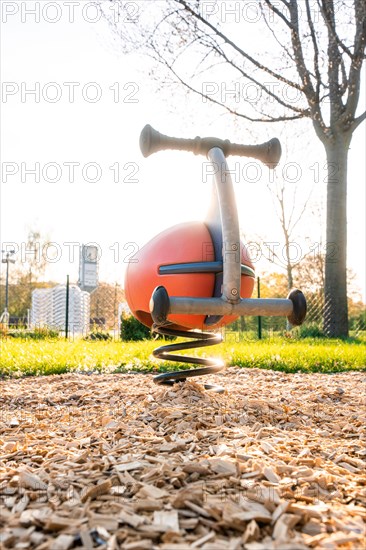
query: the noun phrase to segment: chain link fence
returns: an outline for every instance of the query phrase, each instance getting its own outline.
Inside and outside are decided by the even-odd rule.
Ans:
[[[69,293],[66,292],[66,282],[58,284],[41,281],[34,282],[29,278],[23,276],[13,278],[8,285],[8,306],[9,318],[7,330],[33,330],[37,328],[46,328],[64,333],[66,326],[66,310],[68,310],[68,331],[70,335],[77,333],[84,335],[95,332],[118,332],[120,327],[120,320],[121,312],[126,309],[124,291],[118,283],[100,283],[97,289],[91,293],[81,292],[76,283],[71,283],[69,287]],[[6,281],[0,280],[0,315],[5,310]],[[83,295],[81,300],[77,300],[79,294]],[[79,316],[84,319],[81,324]]]
[[[268,338],[278,335],[289,335],[290,331],[295,335],[302,337],[325,337],[323,330],[323,319],[325,304],[321,292],[306,294],[307,304],[307,313],[305,321],[301,327],[289,327],[286,319],[282,317],[241,317],[225,329],[226,334],[231,333],[237,339],[260,339]],[[349,308],[349,335],[352,337],[366,337],[366,316],[365,305],[362,301],[356,302],[350,299]]]
[[[89,295],[90,299],[89,319],[83,335],[100,332],[109,333],[116,339],[120,338],[121,315],[128,316],[129,310],[125,300],[124,291],[118,282],[113,284],[107,283],[100,283],[97,289]],[[31,307],[33,294],[41,289],[55,288],[55,284],[44,282],[34,281],[24,276],[19,279],[11,281],[8,291],[9,297],[9,329],[30,329],[32,325]],[[265,339],[278,335],[288,335],[290,329],[285,318],[279,317],[248,317],[239,317],[234,323],[222,329],[226,338],[231,338],[245,340]],[[323,322],[324,300],[321,290],[311,293],[306,293],[307,303],[307,316],[303,326],[292,329],[292,334],[300,336],[323,336]],[[350,298],[349,303],[349,326],[350,336],[355,337],[366,336],[366,321],[365,304]],[[5,295],[5,283],[2,279],[0,283],[0,313],[4,311]],[[58,327],[50,326],[44,321],[41,326],[65,332],[65,326],[61,322]],[[286,296],[286,291],[279,291],[277,296],[267,296],[261,291],[261,297],[282,297]],[[69,335],[74,333],[73,327],[69,320]],[[263,279],[263,289],[267,280]]]

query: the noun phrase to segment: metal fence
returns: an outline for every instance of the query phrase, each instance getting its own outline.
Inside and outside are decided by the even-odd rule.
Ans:
[[[119,284],[100,283],[97,289],[90,294],[90,310],[88,322],[83,330],[84,335],[91,332],[108,332],[118,338],[120,333],[120,323],[121,313],[128,316],[128,307],[125,301],[124,292]],[[23,280],[12,282],[9,286],[9,329],[28,329],[32,327],[32,319],[31,310],[32,296],[41,288],[56,288],[46,283],[34,282]],[[241,317],[224,329],[226,335],[236,339],[251,340],[260,338],[264,339],[277,335],[286,334],[289,329],[285,318],[279,317],[251,317]],[[306,295],[308,308],[306,320],[302,327],[293,329],[292,333],[301,336],[322,336],[324,301],[321,291]],[[356,336],[366,335],[366,325],[365,304],[351,300],[349,310],[349,327],[351,336]],[[4,307],[5,285],[0,283],[0,313]],[[65,331],[65,324],[59,319],[59,326],[55,327],[43,321],[42,326]],[[75,332],[70,315],[69,330],[70,335]],[[66,296],[65,292],[62,296]]]
[[[97,289],[90,294],[79,289],[76,283],[71,282],[67,293],[67,281],[63,284],[55,284],[44,282],[34,282],[28,281],[23,278],[13,281],[8,286],[8,306],[7,329],[13,329],[26,330],[38,328],[47,328],[61,332],[65,332],[67,326],[68,334],[79,333],[84,335],[94,331],[118,331],[120,313],[124,308],[124,292],[118,283],[112,284],[100,283]],[[5,283],[0,282],[0,314],[5,310]]]
[[[323,314],[325,305],[323,296],[319,293],[318,295],[310,293],[307,297],[307,313],[305,321],[301,327],[289,327],[286,319],[282,317],[241,317],[226,328],[226,333],[230,332],[237,335],[236,338],[249,339],[258,339],[269,338],[278,335],[288,335],[289,331],[298,336],[307,336],[312,337],[325,336],[323,332]],[[350,336],[355,337],[366,336],[366,321],[365,306],[361,301],[355,304],[352,300],[349,306],[349,332]]]

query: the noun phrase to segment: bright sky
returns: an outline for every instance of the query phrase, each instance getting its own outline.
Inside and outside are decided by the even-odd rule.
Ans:
[[[208,103],[186,98],[163,84],[158,92],[148,59],[123,56],[105,22],[87,23],[81,16],[81,8],[75,10],[75,22],[71,24],[64,6],[59,22],[51,24],[42,18],[38,24],[30,14],[23,23],[21,9],[13,15],[4,13],[4,6],[30,4],[35,2],[2,2],[1,63],[2,97],[1,102],[2,136],[1,145],[2,180],[1,187],[1,244],[14,243],[21,249],[29,228],[36,229],[56,244],[48,255],[57,254],[57,261],[48,263],[48,279],[64,281],[67,273],[75,283],[78,276],[78,257],[71,254],[78,244],[94,242],[101,247],[100,280],[123,284],[123,273],[129,257],[158,232],[176,223],[194,219],[204,219],[210,196],[210,182],[201,182],[205,159],[185,153],[165,152],[143,159],[138,142],[141,129],[147,122],[165,134],[181,137],[212,135],[246,143],[261,142],[279,133],[279,128],[269,125],[251,132],[246,123],[222,115]],[[314,187],[312,200],[324,209],[325,186],[324,155],[310,127],[297,131],[294,126],[285,126],[279,135],[284,147],[284,154],[277,174],[286,176],[289,186],[301,170],[298,197],[301,202]],[[268,171],[263,167],[263,177],[257,182],[255,168],[245,169],[245,159],[231,158],[228,165],[237,172],[234,179],[241,225],[244,234],[250,239],[257,235],[268,241],[282,243],[281,233],[266,186]],[[354,134],[349,161],[349,265],[357,274],[359,286],[364,295],[365,265],[365,124]],[[297,241],[306,252],[320,240],[325,225],[315,218],[307,217],[299,227]],[[255,265],[258,271],[269,268],[264,259]],[[39,91],[39,98],[27,93],[31,89]],[[40,182],[35,181],[34,169],[39,172]],[[249,182],[243,182],[243,172],[249,177]],[[319,167],[319,181],[313,183]],[[49,18],[56,16],[50,9]],[[89,18],[95,17],[91,8]]]

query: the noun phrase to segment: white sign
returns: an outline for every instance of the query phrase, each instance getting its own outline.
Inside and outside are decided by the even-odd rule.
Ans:
[[[79,283],[78,283],[81,289],[90,292],[94,291],[98,286],[98,247],[94,245],[82,245],[80,249]]]

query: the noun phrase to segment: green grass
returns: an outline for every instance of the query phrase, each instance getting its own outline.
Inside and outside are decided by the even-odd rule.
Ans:
[[[364,342],[321,339],[291,340],[277,339],[275,340],[263,340],[259,345],[254,343],[247,344],[243,343],[234,345],[230,351],[228,344],[225,348],[225,355],[230,364],[242,367],[253,367],[294,372],[300,371],[307,372],[338,372],[348,370],[359,370],[366,369],[366,346]]]
[[[156,345],[152,342],[124,343],[119,342],[95,341],[90,342],[81,340],[70,341],[58,340],[54,341],[48,340],[40,342],[28,340],[8,340],[1,341],[0,362],[0,374],[8,376],[37,375],[59,374],[72,371],[85,372],[95,371],[104,372],[112,372],[118,368],[123,368],[127,370],[150,370],[154,366],[149,364],[149,355]]]
[[[187,368],[187,365],[170,363],[152,358],[151,353],[160,343],[152,341],[134,342],[107,342],[103,341],[87,342],[80,339],[70,343],[63,340],[50,340],[38,341],[14,339],[5,339],[0,342],[0,375],[7,376],[42,375],[57,374],[74,371],[79,372],[121,372],[134,371],[143,372],[175,370],[179,368]],[[197,351],[196,355],[220,357],[230,366],[234,366],[280,370],[287,372],[335,372],[366,369],[366,342],[359,340],[348,340],[306,339],[302,340],[282,338],[273,338],[260,341],[237,341],[229,338],[223,344]]]

